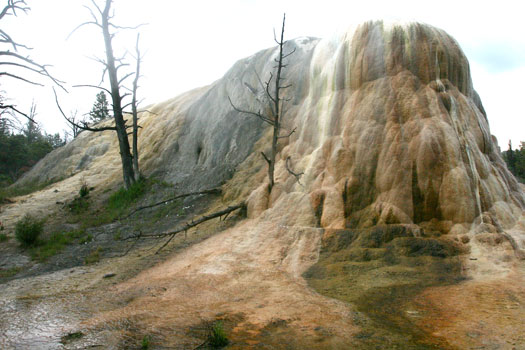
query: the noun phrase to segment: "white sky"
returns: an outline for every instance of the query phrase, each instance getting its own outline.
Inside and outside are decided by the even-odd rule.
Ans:
[[[347,29],[350,25],[372,19],[410,20],[428,23],[445,30],[457,40],[469,59],[474,85],[480,96],[487,112],[492,134],[496,135],[502,149],[506,149],[508,140],[512,139],[514,148],[524,139],[525,113],[521,103],[525,98],[525,25],[521,0],[478,1],[444,0],[439,1],[381,0],[354,1],[348,0],[198,0],[184,1],[162,0],[115,0],[116,24],[123,25],[149,24],[141,29],[141,50],[146,53],[141,69],[143,76],[139,93],[145,100],[143,105],[165,100],[193,88],[208,84],[218,79],[239,59],[273,45],[273,27],[279,28],[283,12],[287,13],[286,39],[302,36],[329,37]],[[98,84],[101,77],[101,65],[86,57],[104,57],[102,37],[95,27],[83,27],[66,41],[68,34],[79,24],[90,19],[89,12],[82,6],[91,4],[89,0],[26,0],[32,11],[5,19],[0,26],[16,40],[34,48],[29,55],[39,62],[53,65],[52,72],[56,77],[67,82],[70,94],[60,93],[61,102],[66,112],[77,109],[81,113],[87,113],[93,104],[97,90],[86,88],[69,88],[73,84]],[[67,127],[56,108],[50,85],[43,88],[29,86],[3,77],[0,86],[20,109],[28,111],[33,97],[37,104],[38,119],[48,132],[60,132]],[[136,34],[124,32],[114,40],[116,51],[122,53],[124,46],[133,51]]]

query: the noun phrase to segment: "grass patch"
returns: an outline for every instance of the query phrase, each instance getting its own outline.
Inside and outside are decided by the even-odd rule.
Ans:
[[[210,346],[213,348],[221,348],[227,345],[229,342],[227,338],[226,334],[224,330],[222,321],[217,321],[211,326],[210,333],[208,341]]]
[[[71,213],[75,215],[79,215],[84,213],[88,210],[90,205],[89,198],[90,197],[84,196],[79,196],[81,197],[76,197],[68,204],[68,208],[69,208]]]
[[[9,240],[9,236],[8,236],[5,234],[4,233],[0,233],[0,243],[5,242]]]
[[[150,344],[151,338],[149,335],[145,335],[142,340],[141,345],[141,350],[148,350],[150,348]]]
[[[121,232],[120,230],[116,230],[118,231],[114,234],[113,238],[116,242],[117,241],[121,240]]]
[[[96,263],[100,261],[100,253],[102,252],[102,248],[100,246],[95,249],[91,251],[89,255],[84,259],[84,264],[86,264],[87,265]]]
[[[26,195],[43,189],[48,186],[54,183],[61,181],[64,178],[57,178],[53,179],[43,182],[33,182],[22,185],[13,185],[6,187],[0,187],[0,204],[7,200],[6,199],[14,197]]]
[[[150,182],[142,178],[141,180],[132,185],[128,190],[121,188],[110,196],[103,208],[94,212],[87,214],[86,211],[88,209],[79,205],[81,212],[72,210],[73,214],[75,214],[74,222],[80,222],[83,227],[93,227],[102,225],[113,222],[125,214],[133,204],[135,204],[147,191],[150,186]],[[88,203],[89,196],[85,197],[77,197],[76,199],[80,203]]]
[[[63,344],[67,344],[71,342],[79,339],[83,337],[85,335],[81,332],[73,332],[61,337],[60,343]]]
[[[63,232],[58,232],[51,234],[49,238],[44,240],[41,240],[30,250],[30,254],[33,260],[36,260],[42,262],[57,254],[63,250],[67,245],[77,242],[82,242],[85,238],[85,230],[73,230],[75,231]]]
[[[8,278],[14,276],[24,268],[21,267],[11,267],[13,268],[4,269],[0,269],[0,278]]]
[[[159,207],[151,216],[151,220],[155,222],[156,222],[161,219],[165,218],[171,215],[175,215],[178,216],[183,215],[185,211],[183,208],[182,204],[183,204],[182,200],[178,199],[170,202]]]

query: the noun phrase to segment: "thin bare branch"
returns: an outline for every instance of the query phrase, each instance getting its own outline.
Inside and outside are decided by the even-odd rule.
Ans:
[[[53,89],[53,90],[55,97],[56,104],[60,112],[64,118],[68,122],[75,127],[80,128],[78,129],[94,132],[98,132],[110,130],[117,131],[116,127],[104,127],[98,128],[90,127],[86,124],[88,123],[83,122],[83,125],[81,125],[68,118],[63,111],[59,103],[58,97],[56,92],[54,88]]]
[[[271,160],[268,158],[264,152],[261,152],[261,154],[263,157],[268,163],[269,164],[271,164]]]
[[[70,40],[68,39],[78,30],[84,26],[89,25],[93,25],[97,26],[101,28],[101,26],[98,22],[94,21],[88,21],[83,23],[82,23],[76,27],[70,32],[66,38],[66,40]]]
[[[220,194],[222,189],[218,188],[214,188],[212,189],[205,190],[203,191],[193,192],[182,194],[176,196],[159,202],[144,206],[139,207],[120,219],[121,220],[127,219],[137,212],[142,210],[151,208],[171,202],[181,198],[192,196],[210,194]]]
[[[276,137],[279,139],[283,138],[287,138],[291,136],[296,130],[296,128],[294,128],[290,133],[286,135]]]
[[[288,172],[296,178],[297,183],[298,183],[302,186],[301,182],[300,181],[300,177],[305,173],[303,172],[299,173],[295,173],[291,168],[291,159],[289,155],[286,159],[285,164],[285,166]]]
[[[236,205],[230,206],[225,209],[202,217],[195,221],[191,221],[180,228],[176,230],[169,232],[164,233],[158,237],[166,236],[170,236],[170,238],[157,250],[156,254],[160,252],[164,247],[166,247],[175,236],[178,233],[186,231],[202,223],[224,215],[226,215],[241,208],[245,207],[245,203],[243,202]]]
[[[134,26],[122,26],[116,25],[112,23],[109,23],[109,26],[116,29],[125,30],[135,30],[143,26],[147,25],[147,23],[142,23],[138,25]]]
[[[0,72],[0,76],[6,76],[23,81],[28,83],[31,84],[39,86],[44,86],[44,85],[27,79],[14,74],[12,74],[8,72]]]
[[[273,78],[273,74],[274,73],[270,72],[270,77],[268,81],[266,83],[266,93],[268,97],[271,101],[275,103],[275,99],[270,92],[270,85]],[[272,108],[272,112],[275,113],[275,110],[274,112]]]
[[[120,86],[124,80],[125,80],[131,76],[135,74],[136,73],[129,73],[125,75],[121,78],[120,79],[118,82],[119,87]]]
[[[228,95],[228,99],[233,109],[240,113],[243,113],[255,116],[259,118],[265,122],[271,125],[273,125],[273,121],[259,112],[257,113],[245,110],[240,109],[235,106],[231,100],[231,99]]]
[[[124,94],[120,96],[120,99],[121,101],[125,98],[129,96],[131,96],[131,94],[129,93],[124,93]]]
[[[4,38],[0,40],[0,42],[10,44],[12,45],[14,50],[17,51],[18,47],[24,48],[30,50],[31,50],[31,48],[27,46],[16,42],[4,31],[0,29],[0,36]]]
[[[292,51],[282,57],[284,59],[288,57],[296,52],[296,48],[295,47]]]
[[[16,17],[16,10],[20,10],[26,13],[29,9],[29,8],[24,0],[8,0],[8,3],[3,9],[0,13],[0,20],[9,13],[10,9]]]
[[[104,91],[108,93],[109,94],[111,94],[111,92],[106,88],[100,86],[94,85],[85,84],[81,84],[79,85],[75,85],[72,87],[89,87],[99,89]]]
[[[7,110],[5,109],[11,110],[23,116],[29,120],[34,123],[37,123],[32,118],[25,113],[17,109],[15,105],[5,105],[0,103],[0,109],[3,110]]]
[[[16,53],[8,51],[0,51],[0,56],[6,56],[14,58],[23,61],[31,66],[36,67],[31,70],[38,74],[46,77],[52,80],[54,83],[65,91],[67,91],[62,84],[63,82],[53,77],[47,70],[48,65],[41,65],[37,63],[30,58],[29,57],[25,57]]]

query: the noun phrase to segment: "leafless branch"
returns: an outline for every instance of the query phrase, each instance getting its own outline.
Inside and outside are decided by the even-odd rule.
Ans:
[[[32,60],[31,58],[22,56],[22,55],[13,52],[7,51],[0,51],[0,56],[6,56],[18,59],[28,64],[33,67],[32,71],[36,72],[38,74],[46,77],[52,80],[56,85],[60,87],[65,91],[67,91],[62,84],[63,82],[55,78],[47,71],[47,67],[50,67],[45,65],[41,65]]]
[[[142,23],[138,25],[134,26],[122,26],[116,25],[112,23],[109,23],[109,26],[116,29],[125,30],[135,30],[143,26],[147,25],[147,23]]]
[[[294,53],[296,52],[296,48],[294,48],[291,52],[287,54],[282,57],[284,59],[288,57]]]
[[[219,188],[215,188],[213,189],[205,190],[203,191],[193,192],[182,194],[176,196],[156,203],[144,206],[139,207],[120,219],[121,220],[127,219],[137,212],[142,210],[151,208],[171,202],[181,198],[192,196],[208,194],[217,194],[221,193],[221,189]]]
[[[296,130],[296,128],[294,128],[289,134],[281,136],[278,136],[278,139],[285,138],[287,138],[291,136]]]
[[[99,127],[95,128],[93,127],[89,127],[87,123],[83,122],[83,125],[81,125],[68,118],[63,111],[59,103],[58,97],[56,92],[54,88],[53,89],[53,90],[55,97],[56,104],[60,112],[64,118],[68,122],[75,127],[79,129],[94,132],[98,132],[110,130],[117,131],[116,127]]]
[[[268,163],[269,164],[271,164],[271,160],[268,158],[264,152],[261,152],[261,154],[263,157]]]
[[[28,83],[31,84],[39,86],[44,86],[44,85],[27,79],[14,74],[13,74],[6,72],[0,72],[0,76],[6,76],[23,81]]]
[[[1,103],[0,104],[0,109],[3,110],[11,110],[23,116],[32,122],[35,123],[35,120],[34,120],[29,116],[25,113],[17,109],[15,105],[5,105]]]
[[[135,74],[133,73],[129,73],[125,75],[118,81],[118,85],[120,86],[124,80],[128,78],[133,75]]]
[[[236,107],[231,100],[231,99],[228,95],[228,99],[232,107],[232,108],[238,112],[247,114],[255,116],[259,118],[265,122],[271,125],[273,125],[273,121],[267,117],[258,112],[252,112],[247,110],[243,110]]]
[[[300,181],[300,177],[305,173],[303,172],[299,173],[295,173],[291,168],[291,159],[289,156],[286,158],[285,165],[285,166],[288,172],[296,178],[297,183],[298,183],[302,186],[301,182]]]
[[[72,87],[89,87],[99,89],[104,91],[110,94],[112,93],[106,88],[100,86],[94,85],[85,84],[81,84],[79,85],[75,85]]]
[[[169,232],[164,233],[157,236],[160,237],[165,236],[169,236],[169,239],[157,250],[156,254],[160,252],[163,248],[169,244],[176,234],[186,231],[202,223],[213,219],[230,213],[234,211],[245,207],[245,203],[243,202],[236,205],[230,206],[223,210],[207,215],[203,216],[197,220],[187,223],[179,229]]]
[[[8,14],[9,10],[11,10],[16,17],[16,10],[20,10],[24,12],[25,13],[30,10],[25,1],[26,0],[8,0],[8,3],[3,9],[0,13],[0,20],[5,16]]]

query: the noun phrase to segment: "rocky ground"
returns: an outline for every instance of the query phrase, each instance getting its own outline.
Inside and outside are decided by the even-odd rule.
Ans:
[[[342,349],[346,348],[365,349],[389,348],[408,349],[517,349],[525,347],[525,338],[520,326],[525,314],[524,264],[515,258],[510,244],[501,237],[493,234],[478,235],[471,240],[448,237],[411,238],[410,230],[396,228],[394,233],[374,232],[326,231],[315,226],[292,224],[286,214],[240,220],[236,215],[225,221],[214,221],[177,238],[159,254],[155,254],[160,241],[143,241],[124,255],[130,243],[123,238],[146,226],[158,231],[172,227],[217,201],[216,196],[187,201],[192,210],[178,218],[161,218],[154,212],[142,213],[134,219],[88,229],[94,240],[83,244],[73,244],[45,262],[36,264],[11,240],[1,244],[3,269],[17,266],[21,269],[12,276],[3,278],[0,287],[0,307],[4,316],[0,322],[0,344],[6,349],[65,349],[102,348],[106,349],[139,348],[146,338],[151,349],[184,349],[207,348],[211,326],[220,320],[229,340],[228,349]],[[85,258],[99,246],[99,261],[86,265]],[[64,225],[63,216],[57,214],[49,224]],[[11,205],[22,208],[31,202],[27,197]],[[32,198],[59,192],[46,188]],[[155,224],[136,226],[152,217],[156,217]],[[158,199],[170,191],[159,191]],[[1,214],[14,212],[10,207]]]

